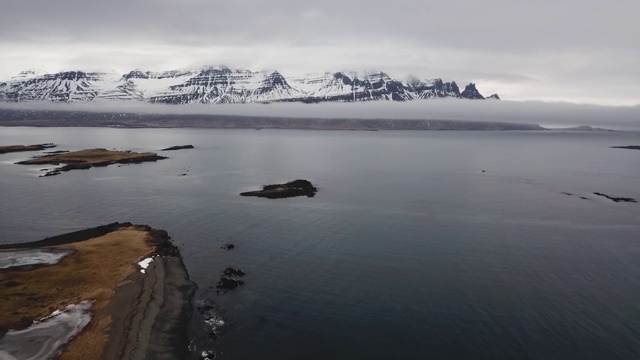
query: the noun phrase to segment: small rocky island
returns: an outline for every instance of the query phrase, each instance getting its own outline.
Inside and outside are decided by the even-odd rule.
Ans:
[[[627,146],[613,146],[610,148],[625,149],[640,150],[640,145],[631,145]]]
[[[35,151],[39,151],[51,148],[56,147],[56,145],[51,143],[44,144],[24,145],[18,145],[0,146],[0,154],[15,152]]]
[[[244,192],[239,195],[244,196],[252,196],[273,199],[285,198],[303,196],[314,197],[318,190],[312,183],[307,180],[299,179],[283,184],[264,185],[262,190],[256,191]]]
[[[162,151],[172,151],[186,149],[192,149],[195,147],[192,145],[176,145],[178,146],[173,146],[159,150]]]
[[[67,171],[88,169],[94,167],[101,167],[116,164],[121,164],[150,162],[154,162],[158,160],[166,159],[166,157],[160,156],[155,153],[150,152],[140,153],[129,151],[123,151],[109,150],[102,148],[97,148],[93,149],[88,149],[70,152],[51,154],[37,157],[28,160],[17,162],[17,164],[28,165],[55,165],[66,164],[60,167],[50,169],[42,176],[53,176]]]
[[[614,202],[630,202],[634,203],[638,201],[634,200],[636,199],[623,197],[618,197],[612,196],[597,192],[595,192],[592,194],[607,198],[608,199],[613,201]]]

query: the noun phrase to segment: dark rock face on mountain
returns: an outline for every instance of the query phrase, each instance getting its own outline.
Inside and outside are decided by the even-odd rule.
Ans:
[[[480,99],[484,100],[485,98],[481,95],[477,89],[475,83],[471,83],[465,87],[465,89],[460,95],[461,98],[472,99]]]
[[[157,72],[134,70],[125,74],[72,71],[49,74],[41,74],[33,71],[23,72],[9,80],[0,82],[0,101],[13,102],[40,100],[59,102],[81,102],[103,100],[132,100],[156,103],[175,104],[201,103],[206,104],[238,103],[301,102],[306,103],[372,101],[409,101],[423,99],[441,98],[484,99],[473,83],[466,86],[462,93],[454,81],[445,83],[440,79],[423,80],[415,79],[407,81],[392,78],[382,71],[360,72],[345,71],[309,74],[297,77],[286,77],[277,71],[254,71],[221,67],[203,67],[203,68]],[[490,98],[499,99],[496,93]]]
[[[101,90],[93,84],[101,81],[102,74],[98,73],[88,73],[80,71],[68,71],[54,74],[50,74],[27,76],[23,75],[12,81],[0,83],[0,100],[16,102],[23,101],[46,100],[61,102],[85,101],[94,99]]]
[[[459,88],[455,81],[451,82],[444,82],[440,79],[433,79],[425,81],[415,80],[408,83],[409,89],[416,93],[420,99],[440,98],[447,97],[459,97],[460,93]]]

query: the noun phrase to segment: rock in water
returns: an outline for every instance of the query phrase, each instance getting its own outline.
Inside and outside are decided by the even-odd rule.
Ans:
[[[258,191],[245,192],[240,194],[242,196],[251,196],[262,197],[272,199],[285,198],[301,196],[314,197],[318,190],[312,183],[307,180],[299,179],[283,184],[264,185],[262,190]]]
[[[195,147],[192,145],[176,145],[178,146],[173,146],[160,150],[161,151],[171,151],[185,149],[192,149]]]
[[[233,267],[229,267],[225,269],[223,273],[227,276],[244,276],[246,273],[243,271],[239,269],[234,269]]]
[[[240,285],[244,285],[244,281],[225,277],[221,277],[219,281],[216,286],[216,288],[224,290],[229,290],[234,289]]]

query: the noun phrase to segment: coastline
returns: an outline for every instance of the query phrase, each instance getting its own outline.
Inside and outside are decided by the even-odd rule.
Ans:
[[[187,359],[191,356],[188,348],[189,340],[187,333],[188,324],[193,311],[191,304],[195,290],[195,285],[189,279],[181,259],[168,257],[154,260],[144,274],[139,272],[133,274],[117,290],[105,312],[111,316],[112,322],[108,335],[109,339],[105,346],[101,359],[105,360],[116,359]]]
[[[382,130],[415,130],[430,131],[453,130],[497,131],[520,130],[534,131],[547,129],[535,124],[526,124],[497,121],[477,121],[432,119],[418,118],[414,119],[384,118],[369,119],[355,118],[290,117],[192,114],[125,113],[117,112],[98,112],[59,110],[52,111],[40,110],[12,110],[0,106],[0,126],[13,127],[17,126],[40,127],[100,127],[123,128],[204,128],[227,129],[252,129],[256,130],[269,129],[325,130],[373,131]]]
[[[153,229],[144,225],[134,225],[130,223],[114,223],[106,225],[52,237],[29,243],[0,245],[1,250],[52,247],[82,243],[89,240],[93,241],[118,231],[142,231],[147,235],[145,241],[154,249],[150,254],[154,259],[144,273],[136,269],[136,261],[130,263],[128,274],[112,291],[106,306],[94,306],[90,323],[65,345],[59,359],[78,359],[85,358],[91,354],[93,358],[105,359],[190,359],[188,325],[192,312],[192,301],[196,287],[195,283],[191,282],[178,249],[170,243],[169,237],[166,231]],[[53,268],[59,265],[36,267],[32,270]],[[5,335],[1,332],[0,339]]]

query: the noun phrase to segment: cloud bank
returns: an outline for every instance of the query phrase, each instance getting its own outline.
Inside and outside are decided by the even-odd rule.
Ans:
[[[107,112],[174,114],[236,115],[250,116],[313,118],[395,119],[455,120],[505,122],[515,123],[538,124],[544,127],[572,127],[585,125],[618,130],[640,130],[640,106],[606,106],[577,104],[557,102],[523,101],[476,101],[453,99],[438,99],[421,101],[403,102],[324,103],[316,104],[288,103],[207,105],[203,104],[173,105],[130,102],[53,103],[49,102],[8,103],[0,104],[0,108],[32,110]]]

